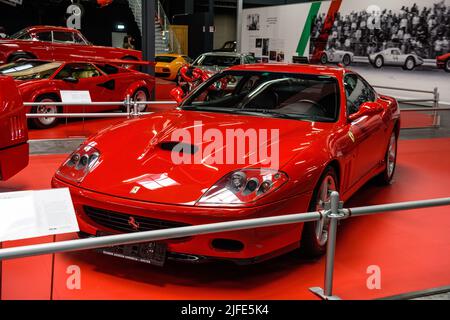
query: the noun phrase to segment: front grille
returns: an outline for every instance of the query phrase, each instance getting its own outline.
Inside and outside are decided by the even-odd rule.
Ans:
[[[87,206],[84,206],[84,212],[90,219],[99,225],[123,233],[147,231],[174,228],[188,226],[188,224],[181,223],[150,218],[115,212],[103,209],[95,208]]]

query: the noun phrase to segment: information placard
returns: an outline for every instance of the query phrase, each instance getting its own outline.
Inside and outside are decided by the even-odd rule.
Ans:
[[[36,191],[27,191],[0,193],[0,242],[38,237],[52,235],[67,233],[78,232],[79,229],[72,201],[69,190],[65,189],[56,189]]]
[[[61,95],[61,99],[63,103],[78,103],[83,104],[92,102],[91,98],[90,93],[89,91],[84,91],[80,90],[76,91],[61,90],[60,93]]]

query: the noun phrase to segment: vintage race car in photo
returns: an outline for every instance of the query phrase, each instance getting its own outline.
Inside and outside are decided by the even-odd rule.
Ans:
[[[61,96],[60,91],[88,91],[93,102],[117,102],[122,101],[128,96],[137,101],[148,101],[155,84],[154,77],[140,72],[104,63],[78,62],[79,61],[68,62],[35,60],[23,60],[0,66],[0,75],[6,75],[14,78],[24,102],[61,102]],[[27,113],[45,114],[50,113],[67,113],[98,112],[120,108],[120,106],[70,106],[58,107],[50,106],[41,106],[27,107]],[[30,119],[31,124],[38,128],[48,128],[56,125],[59,120],[55,117],[41,117]],[[139,110],[143,112],[147,106],[141,105]]]
[[[0,40],[0,64],[16,61],[22,59],[59,60],[57,61],[86,59],[93,60],[131,60],[135,61],[142,60],[142,54],[140,51],[109,47],[100,46],[96,46],[90,43],[78,30],[69,28],[49,26],[35,26],[23,29],[10,37],[10,39]]]
[[[320,55],[319,54],[321,64],[334,63],[341,63],[345,66],[346,66],[350,65],[353,61],[354,55],[353,53],[349,51],[339,50],[333,48],[331,49],[323,51]]]
[[[0,165],[0,181],[9,179],[28,165],[29,157],[28,132],[25,114],[25,109],[20,95],[13,80],[10,77],[0,76]]]
[[[391,183],[395,170],[400,120],[400,112],[396,99],[378,93],[359,75],[343,68],[307,65],[280,65],[261,64],[233,67],[216,74],[198,87],[175,109],[127,121],[104,130],[81,145],[58,169],[52,181],[53,188],[70,188],[83,237],[142,231],[323,210],[332,190],[340,191],[341,199],[345,201],[374,176],[383,184]],[[143,250],[118,248],[116,254],[122,257],[160,262],[166,258],[190,261],[206,261],[212,259],[223,259],[242,264],[258,262],[300,247],[307,254],[315,257],[324,253],[327,241],[327,219],[322,221],[189,237],[149,244]],[[230,83],[230,87],[221,87],[223,82]]]
[[[420,66],[425,62],[422,58],[414,53],[402,54],[401,50],[397,48],[389,48],[380,52],[369,55],[369,62],[376,68],[380,68],[384,66],[399,66],[406,70],[412,70],[418,66]]]
[[[447,72],[450,72],[450,53],[448,53],[437,57],[436,62],[437,66],[439,69],[443,69]]]
[[[175,54],[157,54],[155,57],[155,76],[161,78],[168,80],[176,80],[180,70],[184,66],[189,64],[193,61],[189,57],[185,55]]]

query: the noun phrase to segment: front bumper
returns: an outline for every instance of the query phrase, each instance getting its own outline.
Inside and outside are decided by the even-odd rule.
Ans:
[[[143,217],[166,223],[190,225],[195,225],[287,214],[306,212],[311,195],[310,193],[301,194],[289,199],[262,206],[247,208],[222,208],[182,206],[135,201],[102,194],[76,187],[55,178],[52,181],[52,188],[69,188],[74,204],[80,229],[84,234],[93,235],[103,232],[115,234],[120,233],[117,229],[110,228],[97,219],[93,219],[86,212],[86,207],[132,216],[139,219]],[[224,259],[243,264],[257,262],[299,247],[303,225],[302,223],[288,225],[268,227],[204,235],[164,241],[167,245],[169,256],[178,260],[189,260],[190,257],[193,262],[206,261],[212,259]],[[217,248],[218,241],[226,240],[243,245],[230,249]]]

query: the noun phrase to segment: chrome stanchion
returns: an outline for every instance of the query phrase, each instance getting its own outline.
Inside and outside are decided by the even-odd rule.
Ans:
[[[130,95],[127,95],[125,100],[124,102],[128,116],[130,116],[131,110],[131,100]]]
[[[439,108],[439,92],[437,87],[435,87],[433,91],[433,95],[434,99],[433,104],[434,113],[433,120],[433,125],[435,128],[439,128],[440,126],[440,116],[436,110],[437,109]]]
[[[324,289],[317,287],[310,288],[310,291],[325,300],[340,300],[340,298],[333,295],[333,286],[334,264],[336,244],[337,226],[339,220],[347,218],[348,214],[342,210],[344,204],[339,199],[339,192],[333,191],[330,196],[330,201],[326,205],[326,211],[323,219],[330,219],[328,230],[327,252],[326,259]]]

